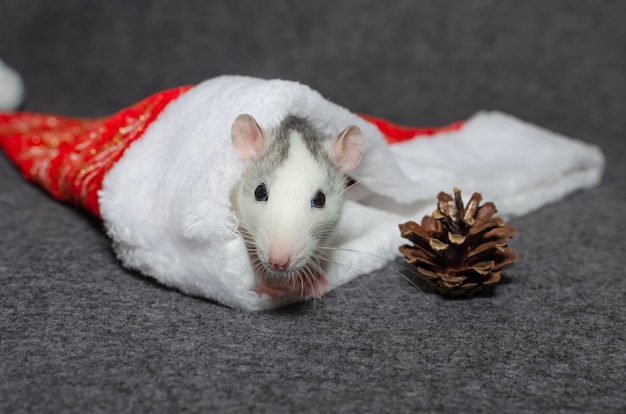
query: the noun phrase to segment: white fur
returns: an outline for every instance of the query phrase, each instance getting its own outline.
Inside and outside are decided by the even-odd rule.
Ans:
[[[434,209],[437,192],[459,186],[467,197],[474,190],[482,192],[486,199],[495,200],[502,214],[522,214],[554,201],[575,190],[598,184],[605,160],[598,148],[566,138],[499,113],[481,113],[471,118],[462,130],[388,147],[376,128],[349,111],[326,100],[306,86],[286,81],[224,76],[200,84],[170,104],[139,141],[135,142],[107,175],[100,194],[101,213],[118,256],[126,266],[136,269],[184,292],[211,298],[227,305],[248,310],[259,310],[281,306],[299,299],[290,296],[276,302],[255,293],[254,278],[244,242],[236,233],[236,220],[229,206],[229,192],[241,175],[243,164],[231,145],[231,127],[238,114],[250,113],[264,129],[275,128],[287,114],[308,117],[316,127],[330,135],[336,135],[346,126],[355,124],[361,129],[367,150],[360,165],[350,175],[360,181],[359,201],[348,201],[332,243],[334,247],[365,252],[334,251],[327,279],[334,288],[363,273],[373,271],[398,255],[397,248],[402,242],[397,225],[408,218],[417,220]]]
[[[15,110],[23,100],[24,90],[22,79],[17,72],[0,60],[0,110]]]

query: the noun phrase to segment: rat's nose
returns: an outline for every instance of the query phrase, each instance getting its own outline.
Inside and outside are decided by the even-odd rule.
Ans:
[[[269,258],[269,262],[271,267],[277,270],[284,270],[288,268],[290,263],[290,258],[287,254],[286,256],[280,256],[276,257],[270,256]]]

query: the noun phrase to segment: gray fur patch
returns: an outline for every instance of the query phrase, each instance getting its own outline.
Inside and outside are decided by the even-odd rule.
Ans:
[[[285,119],[278,128],[276,135],[278,137],[283,137],[284,140],[289,141],[289,132],[295,130],[300,134],[307,148],[310,152],[315,160],[322,164],[327,166],[331,170],[336,170],[336,169],[325,147],[325,142],[331,138],[324,135],[315,130],[311,124],[307,119],[289,115]]]

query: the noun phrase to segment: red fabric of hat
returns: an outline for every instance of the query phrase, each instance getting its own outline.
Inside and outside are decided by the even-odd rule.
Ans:
[[[169,103],[191,88],[191,86],[185,86],[155,94],[109,117],[93,119],[81,119],[55,115],[23,112],[0,114],[0,144],[11,160],[19,167],[26,178],[39,184],[58,200],[73,202],[84,207],[99,217],[98,193],[104,177],[130,144],[141,137],[143,133]]]

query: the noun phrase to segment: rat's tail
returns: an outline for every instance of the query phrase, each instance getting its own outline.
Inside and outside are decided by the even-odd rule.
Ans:
[[[23,82],[20,76],[17,72],[0,60],[0,111],[8,111],[17,109],[23,100],[24,92],[24,87]]]

